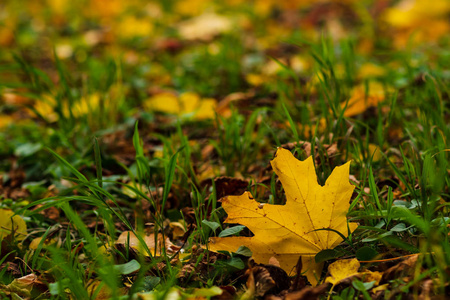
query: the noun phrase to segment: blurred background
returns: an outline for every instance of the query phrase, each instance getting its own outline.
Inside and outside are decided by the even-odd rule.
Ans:
[[[77,1],[55,0],[3,0],[0,4],[0,100],[0,128],[22,120],[37,118],[50,124],[62,119],[73,127],[77,118],[85,117],[94,130],[103,129],[120,122],[139,111],[161,111],[183,115],[181,107],[171,108],[161,102],[174,103],[183,106],[193,102],[199,119],[212,118],[216,112],[227,114],[217,106],[228,94],[235,92],[256,91],[265,95],[281,94],[293,104],[304,95],[314,93],[314,85],[319,84],[323,67],[332,66],[333,76],[348,85],[348,90],[343,90],[342,99],[351,95],[353,87],[365,82],[374,83],[373,88],[375,94],[390,88],[399,88],[425,74],[424,66],[440,72],[448,79],[449,52],[450,2],[446,0],[378,0],[345,0],[341,1],[321,0],[255,0],[251,1],[235,0],[222,1],[204,0],[179,1],[107,0],[83,0]],[[180,100],[180,95],[190,92]]]

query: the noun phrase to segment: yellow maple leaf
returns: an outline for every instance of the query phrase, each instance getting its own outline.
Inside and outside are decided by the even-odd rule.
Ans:
[[[285,205],[278,205],[262,204],[252,199],[251,194],[247,192],[240,196],[230,196],[223,200],[222,205],[228,215],[225,223],[238,223],[246,226],[254,233],[254,237],[242,237],[210,238],[209,249],[213,251],[223,250],[235,252],[242,245],[247,247],[252,251],[255,261],[261,263],[268,263],[270,258],[275,258],[280,263],[280,267],[289,273],[293,270],[299,257],[302,256],[303,269],[311,284],[316,285],[323,265],[314,263],[314,255],[324,249],[332,249],[342,242],[341,236],[334,231],[320,229],[329,229],[339,232],[345,236],[348,232],[356,229],[357,223],[348,223],[346,216],[349,206],[349,201],[354,188],[349,182],[349,162],[334,169],[324,186],[318,184],[312,156],[303,161],[297,160],[287,149],[278,148],[275,159],[271,161],[271,165],[278,176],[284,188],[287,200]]]

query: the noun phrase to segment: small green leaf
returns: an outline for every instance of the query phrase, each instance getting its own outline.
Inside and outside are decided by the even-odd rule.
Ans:
[[[369,290],[374,286],[375,282],[375,281],[368,282],[364,283],[358,280],[354,280],[352,283],[353,287],[358,290],[362,292],[365,291]]]
[[[42,144],[38,143],[26,143],[17,147],[14,152],[14,155],[20,157],[27,157],[32,155],[42,149]]]
[[[244,246],[240,246],[236,252],[234,253],[241,255],[249,257],[252,256],[252,251],[248,248]]]
[[[235,257],[233,257],[226,261],[226,263],[227,265],[237,269],[241,270],[245,268],[245,265],[241,258]]]
[[[120,273],[120,274],[125,275],[132,273],[140,269],[141,266],[138,261],[134,260],[132,260],[124,264],[115,265],[114,268],[114,269]]]
[[[394,226],[394,227],[390,229],[390,231],[397,232],[401,232],[405,231],[409,229],[404,223],[400,223]]]
[[[143,286],[143,290],[146,292],[152,291],[160,282],[161,280],[161,278],[156,276],[146,276],[144,279]]]
[[[372,248],[367,246],[364,246],[357,250],[356,254],[356,258],[361,261],[367,261],[372,259],[378,255],[378,252]]]
[[[333,249],[326,249],[321,251],[315,255],[315,261],[316,263],[320,263],[325,261],[339,257],[340,253],[337,251]]]
[[[211,231],[214,231],[221,226],[220,225],[220,224],[216,222],[204,220],[202,220],[202,224],[206,225],[207,226],[213,230]]]
[[[238,233],[244,229],[246,227],[242,225],[237,225],[239,226],[236,226],[229,228],[226,229],[219,233],[221,234],[217,235],[220,237],[226,237],[232,235],[234,235]]]
[[[425,221],[425,220],[420,217],[412,212],[408,209],[401,207],[393,207],[392,209],[392,213],[393,217],[400,219],[407,222],[412,225],[415,226],[425,234],[429,234],[431,228],[430,227]]]

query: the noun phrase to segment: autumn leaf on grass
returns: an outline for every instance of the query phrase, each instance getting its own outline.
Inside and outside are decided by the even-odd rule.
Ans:
[[[345,109],[344,116],[351,117],[360,114],[364,112],[368,109],[372,107],[377,107],[377,105],[385,100],[385,95],[386,89],[381,84],[377,83],[370,83],[367,88],[363,85],[356,86],[353,90],[350,99],[341,103],[341,108]],[[387,91],[390,92],[389,88]]]
[[[389,25],[388,29],[395,37],[392,41],[397,48],[401,48],[421,45],[425,42],[430,42],[435,41],[449,33],[450,27],[448,20],[448,15],[450,11],[450,2],[447,0],[435,0],[431,2],[427,0],[402,0],[395,5],[387,9],[383,14],[382,19]]]
[[[19,297],[21,296],[25,298],[30,298],[31,296],[31,292],[36,282],[38,277],[33,273],[32,273],[25,276],[18,278],[14,279],[10,284],[6,285],[0,284],[0,290],[1,290],[12,296],[12,300],[13,299],[23,299]],[[17,296],[18,297],[14,297],[13,295]]]
[[[231,20],[224,16],[218,15],[214,13],[206,13],[183,22],[178,25],[179,34],[182,39],[189,40],[197,40],[208,41],[212,39],[216,36],[222,33],[225,33],[231,30],[232,26]]]
[[[332,287],[330,291],[330,295],[334,287],[345,280],[355,277],[359,278],[363,280],[363,282],[373,282],[374,285],[378,285],[383,275],[379,272],[374,272],[368,271],[362,272],[358,272],[360,265],[359,261],[356,258],[352,259],[339,260],[329,265],[328,269],[330,276],[326,278],[326,282],[332,283]]]
[[[211,119],[215,117],[216,100],[212,98],[201,98],[198,94],[190,92],[182,93],[178,98],[175,94],[169,93],[161,93],[153,96],[144,102],[144,107],[149,110],[162,112],[177,115],[184,118],[191,118],[197,120]]]
[[[27,227],[25,221],[18,215],[14,215],[13,211],[5,209],[0,209],[0,241],[5,237],[13,233],[14,233],[14,238],[19,241],[23,240],[27,234]]]
[[[312,284],[316,284],[322,268],[322,264],[316,264],[313,257],[322,250],[334,248],[343,241],[338,232],[347,237],[348,230],[353,231],[358,227],[356,223],[348,223],[346,216],[349,206],[349,201],[355,186],[349,184],[349,162],[340,167],[336,167],[326,182],[324,186],[318,184],[312,156],[303,161],[299,161],[287,150],[279,148],[271,165],[280,179],[285,191],[287,200],[285,205],[273,205],[260,203],[254,200],[248,191],[240,196],[230,196],[223,200],[222,205],[228,215],[225,223],[237,223],[247,226],[253,233],[254,237],[242,237],[210,238],[209,249],[213,251],[223,250],[234,252],[242,245],[247,247],[252,251],[255,261],[259,263],[268,263],[271,258],[275,258],[283,269],[289,273],[293,270],[299,257],[302,256],[303,267],[301,272],[305,272],[308,279]]]
[[[164,238],[162,234],[158,234],[157,241],[155,241],[155,234],[151,233],[153,234],[142,236],[142,238],[148,248],[153,255],[159,256],[163,254],[162,245],[164,244],[165,249],[167,253],[172,254],[176,253],[180,248],[172,243],[168,237]],[[131,248],[146,256],[149,256],[144,247],[134,233],[130,231],[124,231],[120,235],[115,244],[120,245],[126,246]]]

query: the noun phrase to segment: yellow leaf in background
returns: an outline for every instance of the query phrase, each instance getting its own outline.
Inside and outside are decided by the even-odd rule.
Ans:
[[[53,96],[49,95],[44,95],[39,99],[37,99],[33,106],[34,110],[40,115],[45,118],[48,122],[56,122],[59,118],[58,114],[55,112],[56,102],[57,101]],[[30,110],[30,114],[34,116],[37,114],[34,111]]]
[[[267,263],[272,256],[277,259],[284,270],[289,273],[293,270],[299,257],[302,255],[303,269],[310,283],[317,284],[322,266],[315,264],[314,255],[325,249],[332,249],[342,242],[341,236],[332,231],[319,229],[331,229],[347,236],[348,230],[353,231],[358,225],[354,223],[348,223],[346,216],[349,207],[349,203],[354,187],[349,182],[349,163],[334,169],[324,186],[318,184],[312,156],[303,161],[299,161],[287,150],[279,148],[271,165],[278,176],[284,188],[287,200],[285,205],[273,205],[260,203],[254,200],[248,191],[240,196],[229,196],[221,203],[228,216],[225,223],[237,223],[247,226],[253,233],[254,237],[241,237],[211,238],[208,246],[211,251],[223,250],[233,252],[243,245],[250,249],[256,262],[261,263]]]
[[[209,0],[192,0],[188,1],[182,0],[178,0],[174,6],[174,12],[175,12],[182,15],[187,15],[192,16],[201,14],[206,8],[211,5],[211,1]]]
[[[21,217],[17,215],[13,216],[14,212],[10,210],[4,209],[0,209],[0,241],[6,236],[14,232],[15,239],[19,241],[23,240],[27,233],[27,227],[25,221]]]
[[[372,156],[372,161],[375,162],[379,161],[382,157],[382,155],[380,151],[379,146],[378,146],[374,144],[369,144],[368,147],[368,156],[369,154],[371,158]]]
[[[100,107],[100,96],[97,92],[92,94],[88,95],[79,99],[72,106],[72,113],[75,117],[79,117],[90,113],[99,111]],[[69,112],[67,111],[66,113],[68,117],[69,116]]]
[[[144,103],[144,107],[149,110],[151,110],[168,113],[173,114],[179,114],[181,110],[179,102],[177,96],[171,93],[161,93],[153,96]]]
[[[108,1],[106,6],[104,0],[91,0],[87,2],[85,14],[88,15],[92,15],[101,19],[113,19],[122,12],[126,11],[128,0],[127,2],[120,0],[108,0]]]
[[[312,122],[311,126],[307,124],[304,125],[300,123],[297,124],[300,132],[302,132],[305,137],[305,138],[309,139],[312,135],[316,134],[316,129],[317,131],[317,135],[319,135],[324,132],[327,126],[326,119],[324,118],[320,118],[318,124],[318,126],[315,125],[318,123]],[[288,121],[287,124],[290,128],[290,125]]]
[[[224,16],[218,15],[214,13],[206,13],[197,17],[181,22],[178,26],[179,35],[182,39],[189,40],[201,40],[205,41],[209,40],[213,38],[217,35],[230,31],[232,27],[232,23],[230,19]]]
[[[418,26],[425,23],[431,19],[435,19],[440,17],[445,18],[447,13],[450,11],[450,2],[447,0],[434,0],[431,6],[429,0],[404,0],[399,2],[396,6],[387,9],[385,16],[386,21],[392,25],[398,27]]]
[[[11,116],[7,115],[0,115],[0,129],[4,128],[8,126],[14,122],[14,120]]]
[[[47,0],[47,4],[48,6],[52,11],[52,13],[58,14],[60,15],[66,13],[68,6],[69,8],[70,2],[71,1],[61,0]]]
[[[338,284],[341,281],[349,277],[357,274],[359,269],[360,265],[359,261],[355,258],[356,259],[343,260],[339,260],[329,265],[328,270],[331,276],[330,276],[326,278],[326,282],[329,282],[334,285]]]
[[[394,43],[398,48],[402,48],[407,45],[411,46],[411,44],[416,45],[424,41],[435,41],[446,34],[450,29],[450,25],[448,21],[448,14],[450,11],[450,1],[446,0],[434,0],[431,2],[428,0],[404,0],[399,2],[394,6],[387,9],[383,15],[383,19],[396,30],[391,30],[395,36]]]
[[[215,99],[211,98],[203,98],[199,106],[196,111],[195,115],[195,119],[200,120],[209,119],[213,119],[215,116],[215,112],[217,105],[217,103]]]
[[[255,86],[260,86],[266,82],[267,80],[267,78],[263,75],[254,73],[250,73],[245,76],[246,80],[250,85]]]
[[[286,69],[289,69],[297,73],[302,73],[306,71],[311,68],[311,63],[307,61],[307,59],[301,56],[294,56],[288,59],[281,58],[277,60],[279,61],[271,60],[267,61],[262,67],[261,71],[262,75],[259,76],[266,76],[266,79],[268,79],[268,76],[272,76],[277,74],[281,72],[286,72]],[[316,83],[319,83],[318,79]]]
[[[344,116],[349,117],[357,115],[362,113],[368,109],[372,107],[377,107],[378,103],[379,103],[385,100],[385,89],[382,84],[376,83],[370,83],[366,95],[366,87],[363,85],[358,86],[353,89],[352,94],[350,99],[341,103],[341,108],[344,109],[345,108]]]
[[[377,286],[380,282],[382,278],[382,273],[381,273],[377,271],[373,272],[369,271],[364,272],[360,273],[364,282],[370,282],[375,281],[375,283]]]
[[[191,92],[182,93],[179,97],[171,93],[163,93],[157,94],[148,99],[144,104],[144,107],[149,110],[163,112],[165,113],[178,115],[182,117],[191,118],[198,120],[209,119],[214,118],[217,104],[216,100],[211,98],[201,98],[198,94]]]
[[[379,272],[363,271],[365,272],[358,272],[360,265],[359,261],[355,258],[353,259],[345,259],[336,261],[329,265],[328,270],[331,276],[326,278],[326,282],[330,283],[334,286],[338,284],[344,280],[350,277],[356,276],[361,279],[365,282],[370,282],[375,281],[375,284],[378,285],[383,275]]]
[[[79,98],[73,103],[71,107],[67,106],[67,102],[63,102],[62,107],[62,112],[64,116],[68,118],[70,115],[70,110],[75,118],[90,114],[94,112],[98,112],[100,107],[100,93],[95,93]],[[56,122],[59,118],[58,114],[56,113],[57,101],[59,101],[50,95],[44,95],[34,103],[33,107],[36,112],[43,117],[49,122]],[[34,116],[37,114],[32,110],[29,110],[29,113]]]
[[[57,55],[59,59],[67,59],[73,56],[74,50],[73,46],[69,43],[63,43],[61,44],[57,44],[55,47],[56,55]]]
[[[196,109],[199,105],[200,101],[200,97],[198,94],[191,92],[185,92],[180,95],[179,99],[181,106],[181,111],[186,112],[192,112],[196,110]]]
[[[383,156],[378,145],[373,144],[369,144],[367,150],[366,155],[366,159],[372,159],[372,162],[376,162],[381,160]],[[353,154],[345,151],[342,153],[342,157],[347,157],[352,160],[354,159],[358,159],[359,156],[359,161],[363,161],[364,157],[362,153],[360,153],[358,157]]]
[[[35,250],[37,249],[39,244],[41,243],[42,237],[39,237],[32,240],[29,246],[29,249]],[[58,239],[54,238],[50,239],[46,239],[43,244],[44,249],[47,246],[58,243]]]
[[[380,77],[385,75],[386,73],[386,69],[382,67],[372,63],[366,63],[362,65],[361,66],[358,71],[358,78],[363,79],[375,77]]]
[[[153,31],[153,25],[152,20],[143,18],[138,18],[134,16],[126,16],[117,24],[116,31],[118,35],[122,38],[127,39],[138,37],[145,37],[150,36]]]
[[[180,249],[172,243],[167,236],[164,241],[162,234],[158,234],[158,240],[156,241],[157,245],[155,245],[155,234],[151,234],[142,237],[145,243],[153,255],[162,255],[162,244],[164,243],[165,248],[167,253],[174,253]],[[119,237],[116,242],[116,244],[122,244],[132,248],[136,250],[140,253],[146,256],[150,256],[147,252],[144,247],[134,233],[130,231],[123,231]]]

